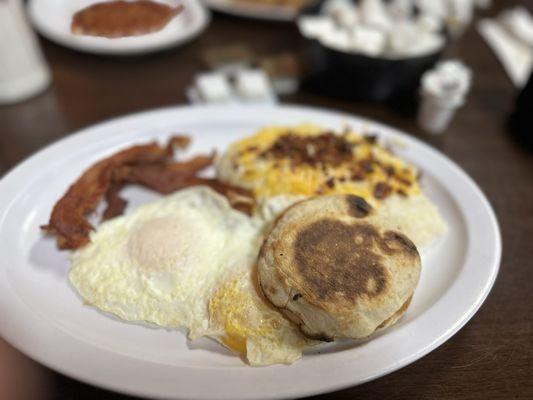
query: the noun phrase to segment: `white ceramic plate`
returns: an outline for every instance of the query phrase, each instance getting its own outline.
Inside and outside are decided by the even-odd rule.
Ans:
[[[105,0],[28,0],[28,12],[30,19],[37,30],[44,36],[50,40],[67,47],[84,52],[111,55],[129,55],[149,53],[177,46],[191,40],[202,32],[207,26],[209,22],[209,13],[199,0],[159,0],[160,2],[174,6],[181,3],[185,9],[166,25],[162,30],[144,35],[120,38],[108,38],[77,35],[72,34],[70,28],[71,20],[74,13],[90,5],[104,1]]]
[[[248,18],[276,21],[293,21],[297,14],[297,11],[288,7],[278,6],[272,6],[247,3],[230,0],[203,0],[206,5],[213,10],[223,13],[236,16]]]
[[[159,398],[202,399],[270,399],[303,396],[335,390],[362,383],[394,371],[420,358],[446,341],[470,319],[488,295],[496,277],[500,261],[501,245],[498,224],[489,203],[476,185],[459,167],[433,148],[389,127],[344,114],[299,107],[251,106],[218,107],[199,106],[161,109],[120,118],[91,127],[57,142],[34,155],[14,169],[0,181],[0,293],[0,334],[23,352],[40,362],[65,374],[89,383],[122,392]],[[398,154],[423,169],[422,185],[427,194],[438,206],[449,225],[448,235],[423,256],[422,277],[411,306],[400,323],[370,342],[358,345],[349,341],[327,345],[309,352],[292,366],[250,367],[217,344],[206,339],[190,344],[181,332],[173,332],[120,322],[83,305],[67,281],[68,253],[58,251],[52,239],[43,237],[38,227],[47,221],[52,207],[69,186],[88,166],[121,148],[156,138],[163,140],[172,132],[186,132],[194,138],[191,153],[222,149],[231,142],[270,124],[294,124],[312,122],[336,129],[348,123],[357,129],[370,129],[385,138],[401,139],[406,146],[397,150]],[[129,189],[128,194],[134,207],[153,195],[139,189]]]

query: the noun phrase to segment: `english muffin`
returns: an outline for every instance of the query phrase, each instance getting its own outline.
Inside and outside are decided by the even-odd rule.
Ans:
[[[327,341],[342,338],[365,338],[377,330],[385,328],[395,323],[405,313],[419,280],[422,260],[414,243],[363,199],[354,195],[331,195],[304,200],[288,208],[274,223],[262,246],[258,260],[258,275],[261,288],[266,298],[285,315],[298,325],[303,333],[309,338]]]

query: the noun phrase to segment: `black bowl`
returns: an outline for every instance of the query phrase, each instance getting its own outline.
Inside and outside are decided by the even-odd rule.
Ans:
[[[439,59],[444,51],[444,47],[432,53],[421,56],[397,59],[391,59],[380,57],[372,57],[357,53],[348,53],[333,49],[323,45],[317,40],[302,37],[306,51],[306,73],[303,83],[304,87],[331,96],[352,100],[383,102],[390,102],[406,107],[416,103],[417,95],[421,77],[425,71],[432,68]],[[307,15],[319,15],[320,4],[316,4],[311,7],[303,10],[300,16]]]

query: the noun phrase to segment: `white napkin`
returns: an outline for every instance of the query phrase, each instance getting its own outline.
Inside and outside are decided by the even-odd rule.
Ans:
[[[318,39],[325,35],[326,35],[338,29],[331,17],[325,16],[320,15],[318,16],[306,16],[299,18],[298,22],[298,26],[303,36],[310,39]]]
[[[480,34],[490,46],[502,64],[508,75],[516,87],[520,88],[524,87],[533,69],[533,47],[528,45],[526,41],[529,37],[519,37],[519,33],[516,32],[516,26],[520,26],[519,32],[527,32],[533,30],[533,22],[531,18],[525,18],[523,13],[528,11],[524,9],[518,14],[511,14],[505,13],[498,19],[483,19],[478,24],[478,30]],[[515,32],[508,27],[515,26]]]
[[[500,15],[498,19],[505,28],[515,37],[530,47],[533,47],[533,18],[527,9],[520,6],[504,12]]]
[[[377,28],[384,31],[389,31],[392,27],[392,21],[382,0],[361,0],[359,7],[359,12],[361,21],[367,25]]]

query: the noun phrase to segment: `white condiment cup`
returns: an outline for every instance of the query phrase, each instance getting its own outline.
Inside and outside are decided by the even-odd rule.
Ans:
[[[24,100],[37,94],[46,88],[51,81],[50,73],[39,48],[36,38],[25,17],[21,0],[0,0],[0,104],[8,104]]]
[[[421,102],[418,114],[418,123],[421,128],[430,133],[435,134],[439,134],[445,131],[449,124],[456,110],[464,104],[466,95],[469,89],[471,80],[471,73],[469,69],[461,63],[457,61],[440,62],[433,70],[426,72],[422,78],[422,83],[420,92],[421,96]]]

